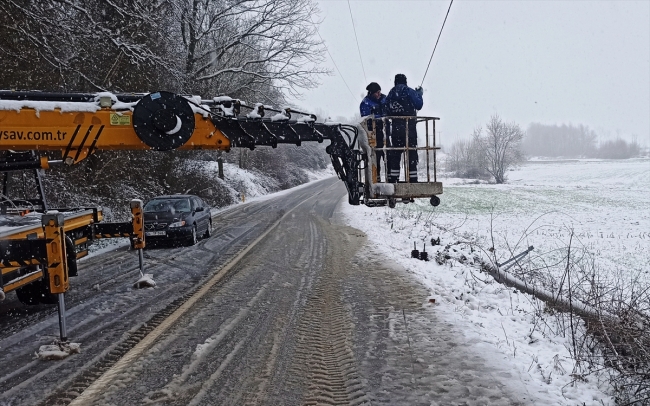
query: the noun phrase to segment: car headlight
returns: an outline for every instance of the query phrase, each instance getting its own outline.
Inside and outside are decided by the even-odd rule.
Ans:
[[[167,227],[171,228],[175,228],[184,226],[187,223],[184,220],[182,221],[174,222],[168,225],[170,226]]]

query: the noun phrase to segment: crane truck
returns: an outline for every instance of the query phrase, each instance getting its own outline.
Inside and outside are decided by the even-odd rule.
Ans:
[[[400,117],[401,120],[415,120],[423,129],[424,147],[381,148],[385,151],[415,149],[426,156],[426,182],[409,183],[408,179],[394,183],[378,182],[375,156],[377,120],[383,120],[384,127],[390,124],[391,117],[364,120],[358,125],[317,122],[317,116],[288,108],[280,110],[259,104],[251,106],[241,101],[223,96],[207,100],[163,91],[145,94],[81,93],[56,93],[32,91],[0,91],[0,173],[3,177],[3,192],[0,206],[0,300],[7,292],[15,290],[19,299],[25,304],[58,303],[62,340],[66,340],[64,293],[70,288],[68,278],[77,274],[76,260],[87,255],[89,244],[99,238],[130,237],[141,258],[145,242],[141,200],[130,202],[132,221],[123,223],[104,223],[101,208],[54,208],[47,206],[40,173],[54,164],[75,165],[99,150],[218,150],[227,152],[234,148],[276,147],[280,144],[300,145],[304,142],[331,142],[326,148],[338,177],[345,183],[350,205],[385,206],[394,207],[397,202],[409,203],[416,198],[429,198],[432,205],[437,206],[443,185],[436,179],[436,156],[435,117]],[[19,172],[24,176],[26,170],[33,172],[37,198],[9,199],[10,174]],[[60,154],[60,159],[49,160],[53,154]],[[404,169],[408,174],[408,160],[404,159]]]

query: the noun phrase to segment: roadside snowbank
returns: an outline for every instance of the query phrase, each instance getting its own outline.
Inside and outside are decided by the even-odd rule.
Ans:
[[[619,275],[642,282],[649,280],[650,262],[650,209],[646,196],[650,188],[650,159],[619,161],[586,161],[532,162],[509,172],[510,182],[504,186],[457,179],[442,179],[445,189],[440,207],[432,208],[425,202],[399,206],[395,209],[340,205],[348,224],[365,232],[374,248],[402,266],[429,288],[432,298],[436,299],[436,314],[462,331],[468,342],[481,343],[465,351],[474,351],[497,366],[510,365],[516,378],[513,387],[521,384],[522,393],[535,398],[535,404],[570,405],[614,405],[614,399],[605,393],[612,393],[604,375],[599,375],[585,366],[576,369],[571,356],[572,341],[569,328],[541,301],[529,295],[496,283],[489,275],[480,271],[479,261],[495,257],[501,262],[533,245],[535,249],[530,256],[539,261],[566,255],[566,246],[573,231],[573,248],[594,260],[602,278],[612,279]],[[420,252],[425,242],[429,260],[425,262],[410,257],[415,242]],[[583,323],[575,321],[579,332],[584,331]],[[432,239],[440,238],[440,245],[432,246]],[[560,280],[562,274],[549,276]]]
[[[557,333],[563,330],[550,319],[543,321],[537,316],[543,304],[534,297],[496,283],[490,276],[479,271],[477,260],[483,255],[471,246],[458,241],[458,236],[438,229],[425,231],[421,222],[414,218],[410,221],[396,222],[395,213],[385,209],[344,206],[343,213],[350,225],[363,231],[368,235],[368,239],[377,249],[402,266],[429,288],[432,296],[436,300],[437,314],[460,329],[469,341],[481,343],[473,349],[463,349],[468,352],[475,351],[496,367],[508,363],[517,379],[512,386],[524,385],[527,398],[532,396],[537,404],[569,405],[582,404],[614,404],[608,395],[602,393],[610,388],[590,375],[586,381],[576,380],[569,351],[570,337]],[[414,236],[426,235],[440,239],[441,245],[433,247],[427,244],[430,261],[426,262],[411,258]],[[423,246],[419,241],[417,249],[422,250]]]

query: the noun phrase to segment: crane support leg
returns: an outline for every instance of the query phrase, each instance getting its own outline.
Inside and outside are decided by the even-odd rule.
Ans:
[[[141,199],[134,199],[130,202],[130,206],[132,214],[132,219],[133,235],[132,239],[133,243],[133,248],[138,250],[139,263],[140,269],[140,276],[144,277],[144,265],[143,250],[145,246],[144,226],[143,203]]]
[[[42,223],[44,227],[47,253],[47,264],[50,287],[50,293],[58,295],[58,310],[60,333],[61,342],[67,341],[67,332],[65,314],[65,304],[64,293],[69,289],[69,283],[67,269],[66,251],[65,237],[63,229],[64,223],[64,216],[60,213],[55,214],[47,214],[42,216]]]

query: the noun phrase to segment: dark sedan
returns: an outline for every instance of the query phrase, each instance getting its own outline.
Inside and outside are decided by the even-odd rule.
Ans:
[[[195,245],[199,237],[208,238],[211,234],[212,225],[210,209],[199,197],[192,195],[168,195],[156,197],[147,202],[144,207],[145,237],[147,242],[166,241],[179,241],[189,245]]]

